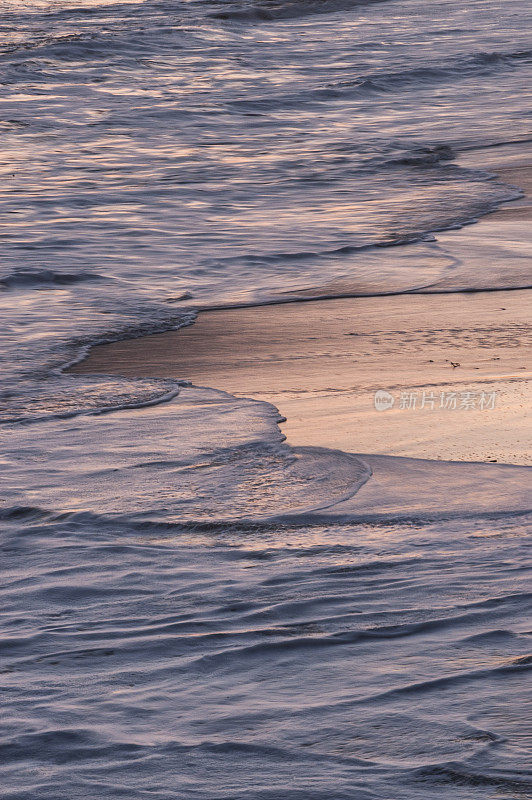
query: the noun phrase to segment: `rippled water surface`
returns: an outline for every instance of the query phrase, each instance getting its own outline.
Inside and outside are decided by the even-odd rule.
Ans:
[[[519,192],[491,178],[492,172],[460,167],[455,158],[466,149],[527,139],[531,55],[526,2],[419,2],[415,0],[312,2],[221,2],[32,2],[5,2],[0,11],[0,132],[2,139],[0,200],[6,224],[0,248],[0,301],[4,322],[0,335],[8,359],[2,375],[9,392],[7,418],[36,413],[34,373],[41,387],[43,365],[60,365],[83,342],[177,325],[192,306],[265,300],[280,293],[318,287],[337,279],[348,280],[356,294],[429,287],[456,263],[429,243],[433,231],[469,221]],[[68,387],[53,385],[57,411],[74,404]],[[411,258],[397,244],[428,239]]]
[[[0,748],[4,796],[12,800],[65,797],[106,798],[324,798],[514,798],[529,797],[527,710],[523,700],[530,660],[529,591],[527,545],[527,468],[488,464],[462,464],[381,457],[362,457],[314,448],[293,449],[281,440],[274,407],[209,390],[182,387],[178,397],[165,405],[5,427],[2,435],[4,500],[0,515],[4,603],[0,626],[4,722]]]
[[[530,658],[525,538],[527,528],[526,469],[499,465],[462,465],[367,457],[309,448],[292,449],[282,440],[273,406],[157,378],[140,381],[64,375],[61,370],[93,342],[190,324],[198,307],[267,301],[344,281],[357,295],[430,288],[461,263],[440,247],[434,232],[463,225],[519,194],[472,154],[529,140],[527,97],[531,79],[530,17],[524,1],[312,0],[200,1],[5,0],[0,10],[0,196],[4,225],[0,246],[2,503],[0,507],[3,595],[0,635],[4,719],[0,747],[3,793],[8,800],[142,798],[198,800],[370,800],[529,798],[523,682]],[[509,268],[496,285],[522,285],[522,275]]]
[[[530,796],[528,713],[522,697],[530,661],[522,517],[460,522],[316,525],[207,526],[132,524],[95,515],[54,516],[29,511],[8,522],[3,561],[8,571],[3,631],[5,732],[1,749],[5,798],[110,797],[155,798],[401,798],[523,799]]]

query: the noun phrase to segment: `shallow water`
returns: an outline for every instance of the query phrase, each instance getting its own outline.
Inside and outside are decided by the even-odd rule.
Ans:
[[[189,324],[198,306],[262,302],[343,282],[359,295],[432,288],[451,272],[468,285],[524,285],[519,252],[501,277],[491,269],[467,270],[434,241],[434,231],[460,226],[519,194],[473,154],[528,139],[525,98],[530,80],[529,24],[525,2],[422,3],[415,0],[371,2],[142,2],[9,0],[0,11],[0,129],[2,145],[0,200],[9,225],[0,245],[2,484],[0,514],[4,603],[0,632],[3,706],[2,783],[6,798],[324,798],[523,798],[528,797],[522,684],[528,662],[525,532],[529,523],[526,468],[374,458],[285,445],[274,407],[169,380],[63,376],[61,369],[94,342]]]
[[[457,267],[456,260],[430,243],[434,231],[463,224],[520,193],[494,178],[491,170],[460,166],[455,157],[479,148],[530,139],[527,113],[531,66],[527,4],[521,1],[430,2],[389,0],[382,2],[154,2],[18,2],[11,0],[0,10],[0,123],[2,146],[0,201],[8,224],[1,244],[0,305],[4,322],[0,335],[6,363],[2,373],[7,418],[37,415],[44,365],[56,367],[77,355],[84,343],[178,326],[196,306],[255,302],[344,280],[354,293],[371,294],[432,286]],[[46,383],[43,412],[72,410],[75,404],[69,384]],[[506,286],[523,285],[523,271],[512,265],[503,279]],[[395,245],[420,241],[416,250]],[[167,388],[154,385],[152,396]]]
[[[22,799],[67,797],[300,798],[524,798],[529,796],[527,717],[522,695],[530,654],[525,548],[526,516],[509,512],[496,518],[365,522],[313,522],[309,512],[290,523],[230,521],[177,522],[77,510],[62,514],[23,509],[4,517],[3,562],[7,572],[3,619],[4,797]],[[174,512],[181,513],[180,497],[173,497]]]
[[[282,441],[274,407],[209,390],[182,387],[178,398],[157,407],[4,426],[2,540],[4,603],[1,626],[4,726],[1,744],[4,796],[13,800],[66,797],[251,798],[442,798],[526,797],[530,788],[523,692],[530,651],[527,531],[530,526],[528,468],[488,464],[454,464],[384,457],[361,457],[313,448],[292,449]]]

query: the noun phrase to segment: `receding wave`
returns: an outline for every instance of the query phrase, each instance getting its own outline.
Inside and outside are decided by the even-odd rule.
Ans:
[[[67,427],[57,417],[31,426],[14,426],[7,440],[10,449],[5,458],[6,508],[18,508],[19,470],[35,481],[33,464],[25,465],[23,456],[38,435],[45,435],[54,469],[45,484],[32,492],[32,505],[37,509],[59,512],[108,515],[113,520],[132,523],[232,527],[239,522],[263,525],[314,525],[432,520],[470,519],[488,514],[493,518],[529,513],[528,468],[507,465],[431,462],[422,480],[419,476],[426,462],[415,459],[357,455],[313,447],[291,448],[282,440],[277,409],[267,403],[236,398],[223,392],[181,385],[177,395],[170,393],[163,404],[160,398],[108,414],[85,417],[73,416]],[[131,436],[138,426],[147,438],[153,435],[158,446],[152,451],[149,440],[145,453],[130,449]],[[113,445],[101,450],[94,465],[90,442],[111,440]],[[67,481],[72,471],[80,471],[76,482]],[[158,403],[156,415],[148,406]]]
[[[21,268],[4,276],[0,275],[0,288],[17,288],[24,287],[26,288],[37,287],[44,285],[66,286],[82,282],[103,280],[103,276],[96,273],[82,270],[78,272],[72,271],[61,271],[42,268]]]
[[[310,0],[306,3],[299,0],[259,0],[259,2],[251,2],[251,0],[245,0],[241,3],[228,2],[208,14],[213,17],[224,20],[251,21],[265,21],[279,19],[292,19],[317,14],[327,14],[355,9],[384,2],[388,0]]]
[[[394,91],[400,88],[412,86],[421,88],[425,85],[430,85],[443,81],[451,81],[456,82],[476,76],[487,74],[505,68],[509,68],[532,63],[532,51],[527,50],[512,52],[481,52],[438,65],[425,66],[399,72],[375,73],[341,81],[330,85],[330,89],[385,92]]]
[[[392,94],[401,90],[428,90],[441,84],[449,84],[457,86],[464,81],[530,65],[532,61],[532,50],[502,52],[481,52],[468,56],[451,59],[438,65],[432,63],[410,69],[389,72],[379,71],[356,75],[303,91],[296,91],[292,94],[269,92],[267,96],[233,101],[230,106],[237,108],[252,107],[266,111],[273,111],[307,103],[326,103],[345,102],[352,98],[388,94]]]

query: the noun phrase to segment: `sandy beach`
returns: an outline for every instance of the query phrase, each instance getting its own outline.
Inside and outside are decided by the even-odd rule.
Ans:
[[[493,284],[490,261],[503,286],[508,265],[530,265],[531,167],[515,162],[496,169],[500,178],[527,191],[523,199],[509,203],[476,224],[437,235],[437,245],[458,256],[465,265],[458,278],[452,273],[427,293],[311,300],[256,307],[202,311],[193,325],[182,330],[94,347],[86,360],[72,368],[73,373],[100,373],[134,377],[172,377],[190,381],[195,385],[221,389],[236,396],[269,401],[286,419],[281,428],[292,445],[314,445],[356,452],[434,459],[530,464],[531,359],[530,314],[532,299],[531,290],[459,292],[460,282],[467,271],[474,272],[480,289],[484,275]],[[393,406],[379,412],[375,406],[375,392],[383,390],[393,397]]]
[[[194,325],[178,331],[93,348],[88,359],[72,371],[138,376],[171,376],[190,380],[194,385],[215,387],[236,395],[268,400],[288,419],[282,428],[291,444],[332,447],[359,453],[372,453],[452,460],[492,460],[520,464],[529,463],[527,410],[530,402],[530,340],[527,324],[532,293],[528,291],[341,299],[202,313]],[[374,406],[374,394],[381,388],[395,396],[394,408],[378,413]],[[460,408],[461,392],[477,393],[476,407]],[[457,393],[457,408],[440,408],[441,394]],[[480,393],[496,393],[495,407],[478,408]],[[400,408],[402,393],[414,396],[416,408]],[[434,408],[429,401],[431,392],[435,397]]]
[[[522,189],[524,197],[504,205],[475,224],[436,234],[436,245],[440,251],[460,262],[461,268],[420,293],[365,297],[319,297],[328,294],[349,294],[350,286],[334,284],[308,291],[306,301],[295,301],[255,307],[204,310],[189,328],[93,347],[87,359],[69,370],[77,374],[100,373],[134,377],[170,377],[272,403],[286,420],[281,427],[290,444],[328,447],[354,452],[433,459],[531,464],[529,419],[532,408],[530,316],[532,301],[531,289],[481,291],[486,286],[528,285],[532,244],[530,240],[532,168],[522,150],[507,146],[503,154],[486,151],[461,158],[466,166],[478,167],[484,160],[499,179]],[[381,389],[393,398],[393,406],[377,411],[374,396]],[[478,289],[460,292],[463,285]]]

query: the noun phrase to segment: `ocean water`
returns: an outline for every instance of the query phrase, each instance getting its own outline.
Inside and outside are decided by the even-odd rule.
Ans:
[[[437,232],[467,225],[521,192],[495,176],[498,153],[519,152],[531,142],[527,101],[531,78],[530,13],[524,0],[464,2],[268,0],[249,2],[5,0],[0,10],[0,198],[4,222],[0,250],[0,420],[2,499],[0,509],[3,597],[0,637],[3,713],[0,777],[5,798],[289,799],[530,798],[523,683],[530,658],[525,536],[530,517],[525,468],[499,465],[445,464],[291,447],[283,441],[274,407],[180,381],[73,376],[62,372],[94,343],[192,324],[198,308],[271,302],[348,283],[355,295],[434,290],[463,264],[438,243]],[[518,258],[502,264],[500,274],[464,269],[465,286],[522,286],[530,283]]]

